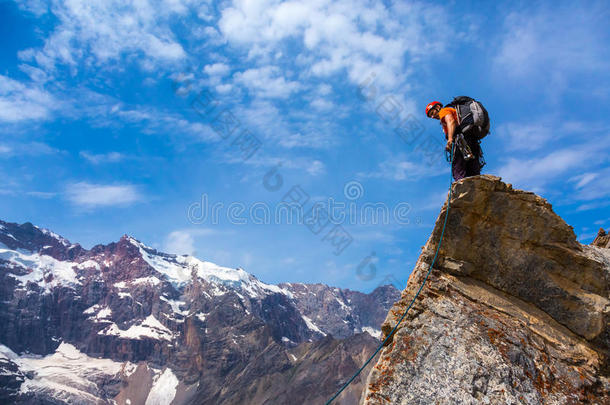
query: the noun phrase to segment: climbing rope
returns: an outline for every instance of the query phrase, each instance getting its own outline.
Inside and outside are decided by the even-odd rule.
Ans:
[[[452,194],[452,188],[453,178],[451,172],[451,178],[449,190],[449,198],[447,204],[447,208],[443,226],[440,238],[433,260],[430,265],[427,273],[419,289],[411,301],[409,305],[395,326],[376,350],[368,359],[360,369],[342,386],[340,390],[336,393],[327,401],[325,405],[328,405],[338,397],[350,384],[364,369],[384,346],[391,336],[392,337],[419,295],[425,285],[437,258],[442,242],[447,222]],[[450,160],[452,166],[455,149],[455,142],[453,142],[450,154],[451,159]]]

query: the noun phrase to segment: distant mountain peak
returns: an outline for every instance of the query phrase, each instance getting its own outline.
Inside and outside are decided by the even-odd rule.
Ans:
[[[276,285],[264,283],[242,268],[225,267],[187,255],[178,255],[161,252],[128,235],[123,235],[118,242],[97,245],[87,250],[52,232],[28,223],[20,225],[0,222],[0,388],[0,403],[56,403],[58,399],[76,403],[144,403],[156,393],[167,391],[167,403],[242,403],[243,395],[260,391],[265,398],[248,403],[262,403],[271,397],[282,403],[315,403],[331,393],[345,376],[334,371],[353,372],[363,354],[373,352],[383,316],[399,295],[396,289],[377,289],[370,294],[318,284],[312,285],[297,283]],[[363,385],[359,382],[348,390],[351,396],[358,395]],[[323,387],[312,391],[309,387],[317,384]],[[166,383],[177,388],[166,391]]]
[[[63,245],[67,247],[74,245],[70,242],[70,241],[63,237],[45,228],[41,228],[36,226],[34,227],[38,229],[44,234],[47,235],[56,240]]]
[[[83,251],[82,247],[78,244],[74,244],[61,236],[45,228],[38,227],[28,222],[21,224],[5,222],[0,220],[0,244],[12,249],[19,249],[34,252],[39,252],[55,258],[59,260],[69,260],[75,257]]]

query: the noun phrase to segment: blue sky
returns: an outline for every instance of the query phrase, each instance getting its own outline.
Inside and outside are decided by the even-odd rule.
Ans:
[[[403,286],[444,202],[450,171],[442,156],[443,137],[437,122],[427,119],[422,110],[430,100],[446,102],[463,93],[483,101],[492,118],[492,133],[482,142],[487,164],[483,172],[498,175],[516,187],[535,191],[549,200],[583,242],[590,242],[599,227],[610,227],[610,139],[605,119],[610,99],[609,3],[591,1],[582,9],[569,2],[447,2],[309,1],[305,2],[156,0],[91,2],[73,1],[0,1],[0,219],[13,222],[34,222],[87,247],[118,240],[125,233],[159,249],[176,253],[189,253],[225,266],[242,267],[267,282],[297,281],[316,282],[368,291],[388,279]],[[340,229],[331,224],[315,234],[304,224],[256,223],[246,214],[256,205],[275,209],[286,196],[296,196],[308,196],[306,205],[331,198],[362,213],[366,203],[405,208],[400,221],[393,216],[385,223],[343,223]],[[218,222],[194,213],[203,199],[223,208]],[[232,203],[245,207],[246,225],[225,217]],[[234,132],[216,126],[223,110],[237,121]],[[217,108],[199,114],[191,106],[194,99],[213,101]],[[334,239],[341,231],[345,239]]]

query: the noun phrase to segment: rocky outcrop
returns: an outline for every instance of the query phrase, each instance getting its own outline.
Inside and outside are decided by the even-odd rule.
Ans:
[[[610,248],[610,234],[608,234],[602,227],[598,232],[598,234],[594,240],[591,244],[591,245],[604,248]]]
[[[579,244],[571,227],[555,214],[547,201],[532,193],[516,190],[492,176],[477,176],[454,183],[446,230],[437,261],[425,287],[409,313],[381,354],[369,377],[361,402],[365,404],[417,404],[421,403],[468,404],[488,403],[531,404],[610,403],[609,359],[610,273],[610,250],[603,248]],[[438,245],[447,207],[446,203],[400,298],[389,312],[382,328],[385,336],[391,331],[425,277]]]
[[[368,294],[321,285],[291,283],[278,286],[264,283],[242,269],[229,269],[189,256],[178,256],[157,251],[126,235],[117,242],[85,249],[51,232],[28,223],[19,225],[0,221],[0,403],[21,403],[138,404],[149,403],[252,404],[318,402],[330,396],[376,347],[377,329],[391,305],[401,294],[392,286],[380,287]],[[364,382],[359,380],[343,394],[342,399],[352,403],[360,396]]]

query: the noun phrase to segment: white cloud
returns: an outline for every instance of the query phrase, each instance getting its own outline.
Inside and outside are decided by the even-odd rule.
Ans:
[[[215,89],[216,91],[221,94],[226,94],[230,92],[233,88],[234,87],[230,84],[220,84],[215,87]]]
[[[555,178],[577,167],[581,166],[584,158],[582,150],[571,148],[554,151],[542,157],[521,160],[523,159],[510,158],[506,164],[499,169],[499,174],[505,181],[518,184],[520,187],[527,186],[534,188],[538,188]]]
[[[331,110],[335,108],[335,104],[332,102],[322,98],[316,98],[310,102],[311,106],[319,110]]]
[[[181,231],[172,231],[167,237],[165,241],[164,250],[169,253],[194,255],[196,252],[194,244],[194,239],[193,235],[189,232]]]
[[[281,260],[281,263],[286,266],[292,265],[296,263],[296,259],[293,257],[288,257]]]
[[[180,230],[176,230],[169,233],[164,242],[164,250],[169,253],[178,254],[196,255],[197,253],[195,246],[195,238],[198,236],[203,236],[215,234],[216,232],[210,229],[182,229]]]
[[[142,197],[134,185],[127,184],[111,185],[93,184],[85,182],[79,182],[67,186],[65,193],[66,198],[72,203],[80,207],[89,209],[98,207],[121,206],[127,206],[142,200]]]
[[[48,118],[53,110],[58,104],[57,100],[42,88],[35,85],[28,86],[20,82],[0,74],[0,121],[12,123],[31,120],[40,120]]]
[[[25,193],[28,195],[31,196],[38,198],[45,199],[49,199],[54,197],[58,194],[54,192],[53,192],[31,191]]]
[[[219,136],[208,124],[184,119],[181,115],[167,112],[156,108],[145,106],[125,106],[121,104],[116,104],[108,111],[99,111],[97,120],[99,125],[108,126],[113,126],[120,122],[122,126],[125,123],[141,126],[143,133],[157,134],[166,135],[174,139],[180,140],[183,146],[186,137],[206,142],[212,142],[220,140]]]
[[[268,172],[271,168],[276,167],[282,171],[288,170],[292,170],[300,172],[306,172],[312,176],[317,176],[326,173],[326,165],[321,161],[312,159],[307,157],[293,156],[286,158],[285,156],[279,157],[275,157],[262,154],[257,154],[246,161],[243,161],[240,157],[230,154],[223,158],[223,162],[232,164],[247,165],[259,169],[263,169],[262,175]],[[260,173],[252,171],[257,177]]]
[[[494,67],[504,80],[535,81],[538,87],[543,88],[552,93],[558,93],[570,86],[574,87],[576,79],[580,85],[584,84],[583,79],[594,73],[605,74],[610,67],[610,52],[607,44],[608,36],[600,33],[606,32],[607,19],[602,17],[608,6],[602,2],[591,2],[585,7],[574,7],[570,3],[566,6],[556,5],[532,6],[517,13],[512,13],[507,16],[504,23],[504,33],[499,42],[494,60]]]
[[[577,209],[577,211],[585,211],[597,209],[602,208],[604,208],[610,205],[610,201],[606,200],[587,203],[580,205]]]
[[[421,200],[415,200],[412,205],[416,211],[423,211],[430,210],[438,212],[446,201],[448,196],[448,189],[444,189],[440,191],[429,190],[425,195],[423,195]]]
[[[57,20],[54,31],[45,41],[43,48],[38,50],[31,48],[18,53],[23,60],[33,61],[48,71],[53,71],[57,64],[70,65],[73,70],[93,64],[97,65],[118,60],[123,56],[138,56],[143,67],[151,68],[160,63],[171,63],[185,58],[185,51],[175,37],[169,25],[169,17],[186,15],[189,2],[173,1],[141,0],[122,1],[114,0],[99,2],[83,0],[60,1],[54,0],[50,8]]]
[[[423,162],[416,162],[409,160],[402,154],[386,159],[380,163],[376,171],[362,172],[356,175],[360,178],[378,178],[397,181],[416,181],[426,177],[437,176],[446,172],[446,167],[440,168],[435,166],[431,166]]]
[[[577,182],[578,183],[574,186],[578,189],[582,188],[593,181],[594,180],[599,177],[599,173],[586,173],[578,176],[572,180]]]
[[[306,22],[308,15],[312,11],[310,7],[292,2],[283,5],[278,1],[258,0],[250,1],[238,0],[233,2],[232,6],[223,10],[219,26],[224,35],[237,42],[246,43],[274,40],[278,40],[297,32],[298,26]],[[300,12],[295,12],[298,8]]]
[[[49,77],[45,71],[43,70],[27,64],[20,64],[19,67],[20,70],[27,74],[34,83],[43,84],[48,81]]]
[[[307,168],[307,172],[311,175],[313,176],[317,176],[324,173],[326,169],[325,170],[325,166],[321,161],[317,160],[313,160],[315,161],[312,161],[310,166]]]
[[[118,152],[111,152],[103,154],[93,154],[89,152],[85,151],[80,151],[79,155],[93,164],[110,163],[115,163],[123,160],[127,157],[125,155]]]
[[[361,242],[367,242],[384,243],[388,244],[395,241],[396,237],[390,227],[383,225],[378,225],[364,226],[360,225],[357,229],[350,229],[350,234],[356,241]],[[377,262],[378,258],[376,257],[372,258],[373,263]],[[379,227],[382,230],[378,230]]]
[[[564,119],[550,116],[545,116],[540,119],[533,122],[510,122],[502,124],[498,127],[497,132],[501,139],[505,140],[506,150],[513,151],[526,151],[531,152],[536,151],[542,148],[557,144],[557,141],[569,138],[577,138],[582,137],[584,133],[593,134],[600,133],[607,129],[603,125],[597,122],[569,121],[565,121]]]
[[[586,243],[587,240],[591,240],[595,238],[597,236],[597,232],[586,232],[588,233],[583,233],[579,234],[577,240],[582,243]]]
[[[380,84],[388,87],[398,85],[407,77],[408,72],[403,63],[406,57],[409,62],[417,62],[444,49],[448,39],[453,37],[448,17],[443,9],[432,5],[397,2],[389,8],[378,2],[343,0],[323,0],[305,3],[293,1],[259,0],[252,1],[234,0],[230,6],[223,9],[218,25],[223,36],[230,42],[248,49],[250,58],[256,57],[266,63],[282,49],[282,41],[288,39],[300,42],[304,48],[303,52],[314,57],[307,63],[309,74],[323,76],[346,71],[351,82],[357,84],[373,70],[378,74]],[[307,55],[298,56],[307,59]]]
[[[275,98],[286,98],[294,92],[298,91],[301,86],[298,82],[286,80],[280,73],[278,68],[274,66],[267,66],[260,68],[255,68],[249,69],[243,72],[239,72],[234,75],[235,81],[254,91],[256,95],[264,97]]]
[[[547,143],[553,136],[558,134],[553,129],[550,123],[508,123],[500,126],[497,131],[501,138],[507,141],[507,150],[513,151],[518,150],[533,151],[539,149]]]
[[[206,26],[204,27],[197,27],[193,29],[193,34],[195,38],[204,40],[207,45],[216,46],[222,45],[227,42],[217,29],[212,26]],[[209,21],[213,20],[213,16],[209,16],[207,20]]]
[[[223,76],[227,74],[230,70],[229,66],[223,63],[217,63],[213,64],[207,65],[204,68],[205,73],[212,76],[213,75],[218,75]]]
[[[61,153],[61,151],[50,146],[44,143],[38,142],[29,142],[21,143],[17,142],[17,143],[4,144],[0,145],[0,157],[27,156],[36,156],[49,155]]]
[[[320,96],[325,96],[329,95],[332,91],[332,86],[328,84],[325,83],[318,86],[317,91]]]
[[[272,144],[288,149],[297,148],[326,148],[337,143],[336,135],[329,128],[330,123],[320,123],[317,115],[301,111],[282,111],[269,99],[256,99],[251,104],[236,107],[234,112],[244,127],[249,129],[263,140],[268,140]]]
[[[608,169],[604,168],[608,162],[607,148],[610,144],[608,137],[603,133],[598,136],[591,136],[591,133],[587,132],[585,142],[546,152],[545,154],[524,159],[514,157],[507,160],[505,164],[498,170],[498,174],[506,181],[514,183],[519,187],[541,191],[548,184],[560,178],[563,179],[563,184],[570,183],[575,183],[575,192],[571,199],[593,199],[607,195],[610,190],[604,182],[608,175]]]
[[[610,142],[605,128],[597,122],[555,121],[548,119],[549,125],[513,124],[512,128],[524,128],[509,136],[510,142],[519,142],[520,146],[510,146],[509,150],[521,150],[529,152],[526,156],[521,152],[511,153],[497,172],[505,181],[515,184],[516,187],[530,190],[540,193],[548,191],[557,193],[561,189],[563,204],[579,204],[577,211],[596,209],[607,206],[610,195],[610,184],[607,180],[610,175],[609,159],[607,152]],[[526,145],[529,141],[534,145]],[[508,135],[505,130],[504,135]]]
[[[305,133],[295,132],[288,133],[278,139],[278,144],[283,147],[288,149],[295,148],[323,148],[331,146],[334,142],[332,138],[321,132],[313,130],[315,131]]]
[[[575,177],[572,181],[576,181],[575,190],[576,188],[575,198],[579,200],[587,200],[604,199],[606,202],[610,196],[610,167],[606,167],[594,172],[588,172]]]
[[[202,83],[207,87],[214,87],[219,93],[224,94],[228,93],[231,90],[232,86],[227,75],[230,73],[231,69],[229,65],[225,63],[221,62],[205,65],[202,71],[208,76],[207,80],[203,80]]]
[[[48,3],[44,0],[16,0],[20,8],[37,16],[40,16],[48,12]]]
[[[214,7],[212,5],[204,4],[200,4],[197,13],[198,18],[199,18],[207,22],[213,20],[213,12],[209,9]]]

